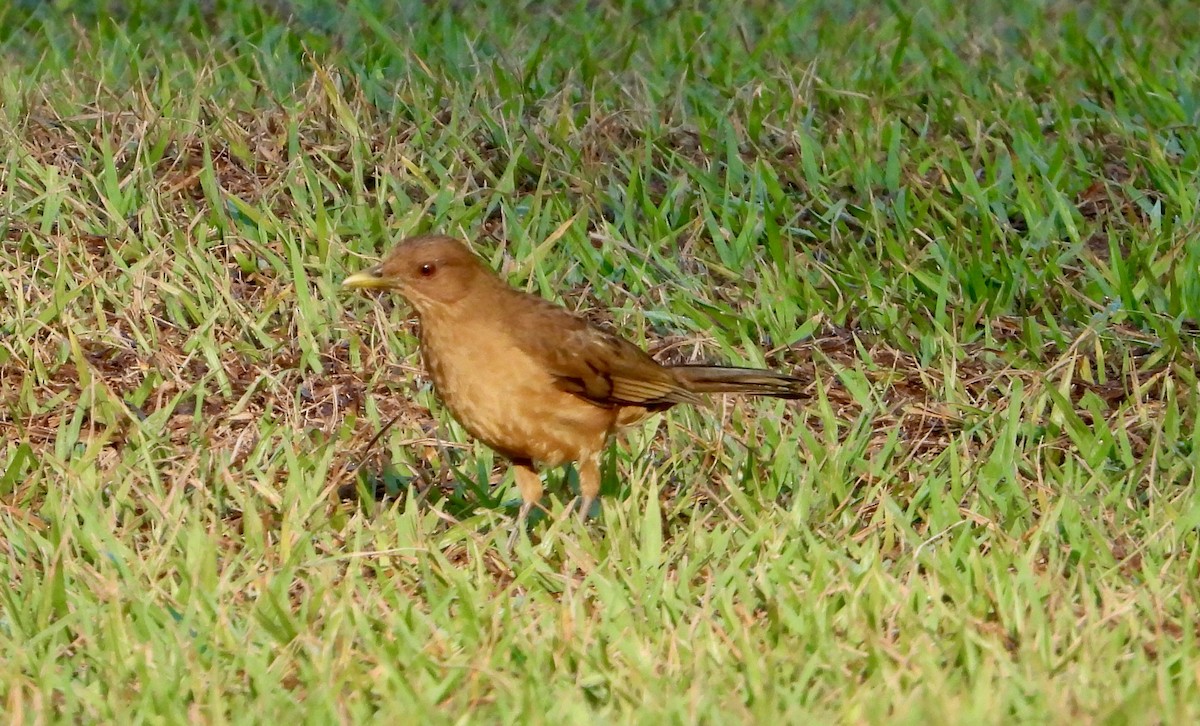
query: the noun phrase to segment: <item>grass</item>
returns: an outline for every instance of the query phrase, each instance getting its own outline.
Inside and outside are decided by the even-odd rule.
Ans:
[[[1198,412],[1200,20],[1189,3],[866,4],[833,2],[745,3],[736,11],[687,2],[462,4],[272,2],[14,3],[0,13],[0,574],[0,707],[11,722],[501,721],[704,722],[1191,722],[1200,718]],[[444,414],[420,371],[410,310],[395,300],[344,293],[338,284],[405,234],[435,230],[464,235],[511,281],[586,312],[671,360],[711,360],[795,370],[813,380],[808,402],[717,400],[705,411],[677,409],[630,432],[607,460],[603,516],[586,527],[561,516],[572,495],[558,472],[550,476],[550,512],[510,556],[502,550],[517,497],[501,463]],[[391,417],[401,417],[361,470],[354,470],[363,444]]]

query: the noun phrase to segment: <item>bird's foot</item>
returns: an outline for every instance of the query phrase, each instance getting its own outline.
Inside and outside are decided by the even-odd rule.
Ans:
[[[531,501],[522,503],[511,533],[507,541],[506,550],[510,555],[514,549],[516,544],[525,528],[528,515],[536,503]]]

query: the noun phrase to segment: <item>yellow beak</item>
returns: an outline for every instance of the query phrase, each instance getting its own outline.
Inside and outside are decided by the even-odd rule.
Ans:
[[[354,274],[348,277],[343,281],[342,286],[345,287],[361,289],[384,289],[394,287],[393,282],[388,278],[383,276],[378,266]]]

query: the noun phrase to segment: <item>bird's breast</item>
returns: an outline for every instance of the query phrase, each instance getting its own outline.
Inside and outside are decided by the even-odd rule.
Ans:
[[[528,459],[550,467],[592,456],[603,448],[616,421],[618,411],[591,403],[557,388],[552,375],[546,367],[520,348],[501,330],[470,325],[429,325],[423,319],[421,331],[422,357],[440,399],[457,421],[473,435],[498,452],[511,459]]]

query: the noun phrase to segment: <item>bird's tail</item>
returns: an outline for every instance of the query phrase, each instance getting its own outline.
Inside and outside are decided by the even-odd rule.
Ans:
[[[689,391],[697,393],[735,393],[793,399],[806,397],[804,393],[805,382],[797,377],[767,370],[719,366],[683,365],[672,367],[672,370]]]

